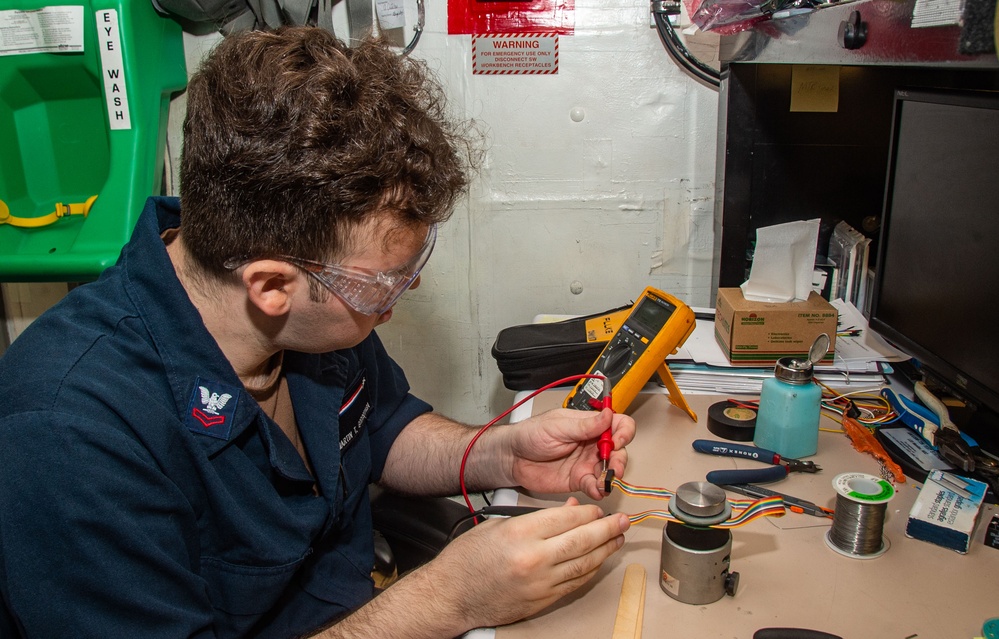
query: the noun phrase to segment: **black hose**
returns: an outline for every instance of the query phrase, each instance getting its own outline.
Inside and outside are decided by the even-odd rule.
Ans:
[[[697,79],[714,88],[720,87],[720,73],[691,54],[675,31],[666,14],[659,12],[652,12],[659,36],[668,54],[682,68]]]

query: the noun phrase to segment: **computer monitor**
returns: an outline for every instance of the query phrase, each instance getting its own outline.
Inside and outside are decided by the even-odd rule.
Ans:
[[[883,220],[878,245],[875,286],[869,316],[870,326],[916,359],[927,374],[970,403],[991,421],[999,409],[999,250],[999,92],[977,92],[898,90],[895,95],[893,124]]]

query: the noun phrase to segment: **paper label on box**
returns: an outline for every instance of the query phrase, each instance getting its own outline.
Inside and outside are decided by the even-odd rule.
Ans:
[[[973,518],[976,517],[984,495],[984,485],[977,482],[973,483],[963,480],[971,497],[966,499],[940,482],[944,471],[936,470],[930,473],[910,514],[931,523],[943,525],[962,530],[969,530],[973,524]]]

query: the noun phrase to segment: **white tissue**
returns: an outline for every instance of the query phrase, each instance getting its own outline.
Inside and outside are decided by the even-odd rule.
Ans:
[[[812,288],[811,284],[814,267],[820,220],[815,219],[806,221],[797,221],[757,229],[757,240],[749,278],[741,287],[745,298],[749,300],[771,302],[803,301],[807,299]]]

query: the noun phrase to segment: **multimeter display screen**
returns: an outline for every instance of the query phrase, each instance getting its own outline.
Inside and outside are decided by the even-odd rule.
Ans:
[[[661,330],[672,315],[676,307],[664,301],[658,303],[646,297],[638,306],[630,318],[634,321],[638,323],[650,333],[656,333]]]

